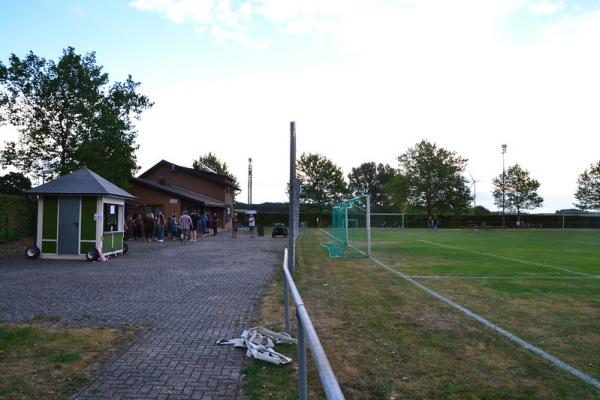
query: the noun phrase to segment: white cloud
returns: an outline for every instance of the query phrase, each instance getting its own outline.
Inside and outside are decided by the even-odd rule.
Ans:
[[[171,21],[178,24],[192,23],[194,32],[203,33],[210,31],[213,37],[218,41],[233,41],[248,47],[258,49],[264,49],[268,45],[248,36],[245,31],[248,23],[253,13],[253,7],[251,2],[242,3],[236,10],[232,5],[230,0],[135,0],[129,5],[143,11],[156,12],[161,14]]]
[[[72,6],[70,9],[71,14],[76,17],[78,18],[82,18],[88,15],[87,14],[81,7],[77,6]]]
[[[553,15],[565,8],[564,7],[564,3],[562,2],[546,0],[538,1],[529,4],[528,9],[533,15],[539,15],[548,16]]]
[[[130,6],[145,11],[158,12],[164,15],[166,18],[175,23],[182,24],[190,20],[194,22],[203,24],[210,22],[213,18],[214,0],[137,0],[130,3]]]
[[[217,42],[221,42],[232,41],[243,45],[247,47],[259,50],[263,50],[269,47],[269,44],[264,42],[256,41],[252,39],[241,33],[234,30],[227,30],[222,28],[218,26],[212,26],[211,33]]]

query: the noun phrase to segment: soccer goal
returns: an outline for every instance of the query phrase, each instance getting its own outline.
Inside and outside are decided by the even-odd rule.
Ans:
[[[343,201],[332,208],[332,212],[331,227],[329,232],[330,240],[322,245],[327,248],[330,257],[348,258],[357,257],[366,257],[370,256],[371,249],[370,212],[370,196],[362,196]]]
[[[405,217],[404,213],[371,213],[371,221],[374,226],[380,228],[405,228]]]

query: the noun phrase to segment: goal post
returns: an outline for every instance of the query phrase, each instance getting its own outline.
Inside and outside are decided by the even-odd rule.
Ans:
[[[372,220],[375,227],[384,228],[389,228],[393,227],[398,228],[405,228],[405,213],[395,213],[391,212],[387,213],[383,212],[381,213],[371,213]]]
[[[357,197],[342,201],[332,207],[331,222],[331,226],[329,231],[330,241],[321,244],[327,248],[330,257],[346,258],[361,257],[369,257],[371,253],[370,198],[368,195]]]

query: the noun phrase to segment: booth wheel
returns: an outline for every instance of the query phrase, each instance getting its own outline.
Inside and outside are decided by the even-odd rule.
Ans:
[[[29,259],[36,259],[39,257],[40,253],[40,249],[36,246],[31,246],[26,249],[26,257]]]
[[[128,246],[127,243],[123,243],[123,254],[126,254],[128,250]]]
[[[97,249],[91,249],[93,250],[89,250],[86,254],[86,259],[91,262],[94,261],[96,261],[99,257],[99,253]]]

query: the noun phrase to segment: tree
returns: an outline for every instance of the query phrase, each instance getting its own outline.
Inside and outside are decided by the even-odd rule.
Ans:
[[[0,176],[0,193],[5,194],[10,194],[15,195],[22,194],[26,190],[31,189],[31,181],[27,177],[20,173],[11,172],[3,176]]]
[[[198,160],[193,160],[193,169],[198,170],[206,170],[207,166],[210,173],[211,171],[228,177],[233,180],[236,186],[238,186],[237,178],[233,174],[229,172],[228,167],[226,162],[221,162],[211,151],[205,155],[199,157]]]
[[[303,153],[300,158],[297,164],[297,168],[298,178],[300,182],[300,203],[314,205],[320,216],[324,209],[330,207],[335,203],[339,202],[349,194],[343,176],[342,170],[330,160],[319,154],[307,154]]]
[[[42,171],[49,169],[59,175],[63,175],[84,165],[119,185],[127,185],[137,168],[134,121],[140,118],[141,113],[153,105],[148,98],[136,92],[140,84],[133,81],[130,75],[126,81],[110,84],[108,74],[102,72],[102,67],[96,64],[95,52],[83,56],[76,54],[74,48],[67,47],[57,62],[38,57],[31,51],[23,60],[12,53],[7,67],[0,62],[0,123],[10,123],[20,131],[19,143],[7,142],[0,152],[0,163],[4,166],[13,165],[25,173],[37,177],[42,176]]]
[[[479,205],[478,205],[472,209],[472,213],[475,215],[487,215],[491,213],[492,212],[483,206]]]
[[[394,176],[389,183],[386,184],[385,189],[386,193],[388,193],[390,197],[390,201],[394,209],[398,210],[407,211],[409,208],[407,200],[408,199],[409,191],[408,180],[406,176],[398,172],[396,172]]]
[[[579,175],[577,182],[577,190],[574,197],[579,201],[573,205],[582,210],[600,210],[600,160],[596,164],[592,164],[589,169],[586,169],[583,173]]]
[[[515,164],[507,169],[505,175],[503,184],[502,174],[492,180],[495,188],[493,191],[494,202],[498,207],[502,207],[502,200],[503,188],[505,200],[504,202],[505,208],[512,212],[519,214],[523,210],[530,210],[541,206],[543,202],[543,198],[537,194],[540,185],[539,181],[531,178],[528,171],[521,168],[520,164]]]
[[[440,213],[459,213],[468,209],[471,198],[469,189],[466,184],[466,180],[462,175],[466,167],[467,160],[459,156],[455,153],[438,147],[433,143],[423,140],[398,157],[400,172],[406,193],[406,206],[416,210],[423,210],[429,214]]]
[[[387,164],[375,164],[375,162],[362,163],[358,168],[352,168],[351,174],[348,174],[349,184],[349,190],[356,196],[362,196],[370,194],[372,208],[381,210],[391,208],[393,204],[391,196],[387,193],[386,189],[387,185],[391,182],[397,172]]]

